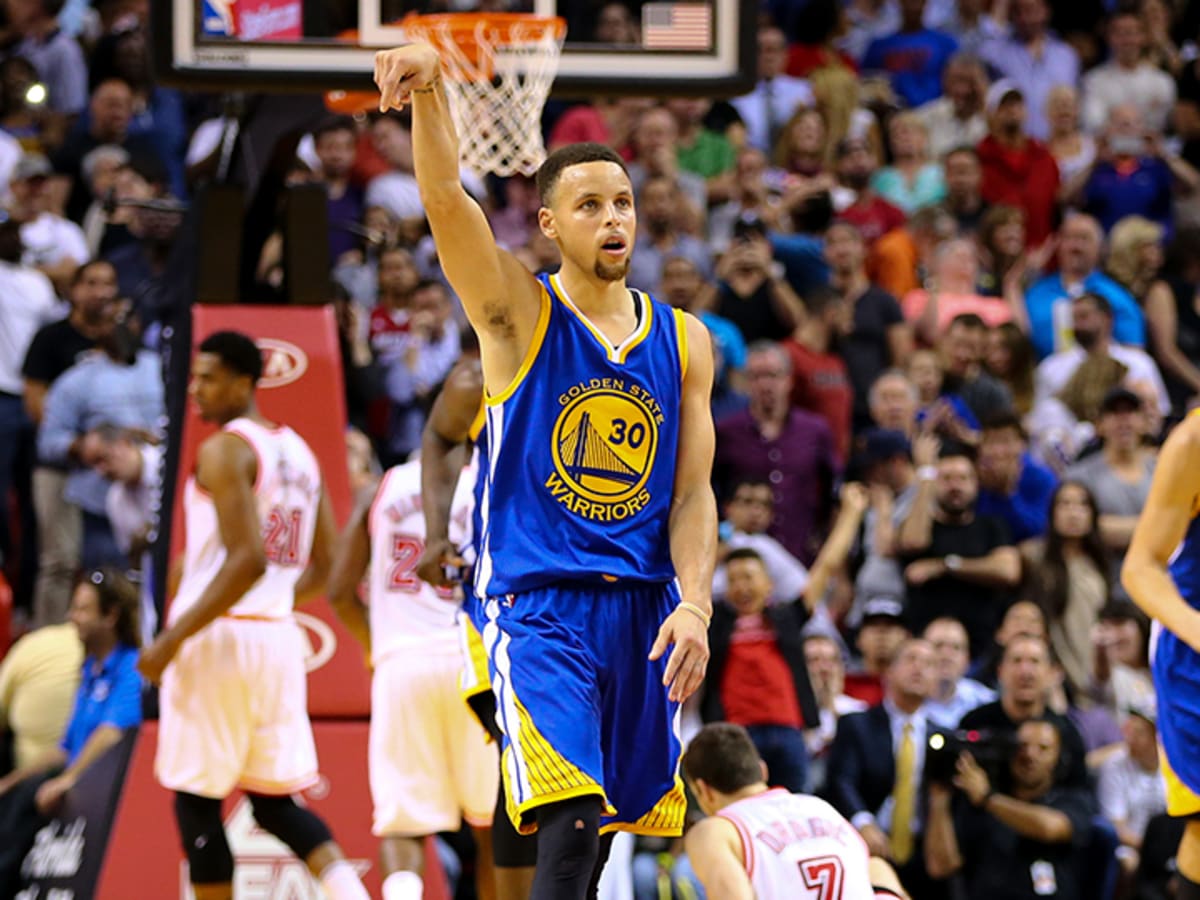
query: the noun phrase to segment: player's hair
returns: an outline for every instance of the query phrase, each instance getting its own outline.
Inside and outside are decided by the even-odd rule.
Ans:
[[[978,314],[972,313],[962,313],[954,317],[949,323],[947,331],[955,327],[966,328],[970,330],[987,330],[987,324]]]
[[[1088,292],[1080,295],[1074,299],[1073,303],[1090,302],[1101,314],[1110,319],[1114,318],[1114,312],[1111,302],[1105,297],[1099,294]]]
[[[99,608],[102,615],[108,615],[115,610],[118,614],[115,629],[118,641],[126,646],[139,647],[141,643],[139,624],[139,593],[137,587],[119,570],[111,566],[103,566],[87,571],[81,578],[79,584],[86,583],[93,587],[97,594]]]
[[[827,285],[817,285],[807,290],[802,299],[807,313],[812,316],[816,316],[835,306],[842,303],[844,299],[842,295]]]
[[[24,252],[24,243],[21,237],[19,224],[12,220],[0,222],[0,262],[15,264],[20,262]]]
[[[248,376],[255,385],[261,377],[263,366],[261,353],[252,338],[240,332],[228,330],[215,332],[203,340],[199,346],[199,352],[212,354],[218,357],[224,366],[239,375]]]
[[[977,461],[977,454],[974,448],[968,444],[951,440],[949,440],[943,443],[938,455],[938,460],[943,460],[957,457],[961,457],[966,459],[974,465]]]
[[[1018,414],[1011,409],[1006,408],[995,411],[984,418],[981,424],[982,432],[1009,430],[1015,431],[1023,441],[1028,441],[1028,435]]]
[[[763,781],[760,757],[746,729],[739,725],[724,722],[705,725],[689,744],[682,761],[684,772],[692,782],[703,781],[713,789],[723,794],[732,794],[741,789]]]
[[[81,283],[88,272],[97,267],[102,266],[113,268],[112,264],[104,259],[92,259],[78,266],[73,274],[69,286],[74,287]]]
[[[750,547],[741,547],[733,550],[726,555],[725,560],[726,565],[738,560],[752,560],[756,562],[765,569],[765,561],[758,551]]]
[[[312,135],[314,141],[319,141],[324,135],[341,131],[346,131],[356,135],[356,129],[354,119],[345,115],[334,115],[323,119],[313,128]]]
[[[593,162],[611,162],[617,165],[628,175],[628,170],[622,157],[612,149],[602,144],[585,142],[567,145],[550,153],[538,169],[536,175],[536,185],[542,206],[550,206],[554,190],[564,170],[572,166]]]

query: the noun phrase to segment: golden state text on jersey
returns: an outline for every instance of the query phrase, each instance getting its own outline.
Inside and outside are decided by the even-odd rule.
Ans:
[[[638,326],[615,347],[574,305],[556,276],[541,276],[542,307],[531,346],[514,381],[499,394],[487,397],[484,460],[477,511],[480,532],[475,591],[481,596],[517,593],[555,582],[669,581],[675,576],[669,552],[668,521],[675,474],[683,377],[688,363],[684,315],[640,291],[629,291]]]

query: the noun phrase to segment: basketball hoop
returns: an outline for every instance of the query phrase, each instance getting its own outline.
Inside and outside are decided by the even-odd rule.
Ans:
[[[458,13],[406,17],[402,23],[407,39],[432,44],[440,53],[450,110],[459,136],[461,162],[480,175],[489,172],[502,176],[534,173],[546,155],[541,136],[541,113],[555,76],[566,28],[564,19],[512,13]]]

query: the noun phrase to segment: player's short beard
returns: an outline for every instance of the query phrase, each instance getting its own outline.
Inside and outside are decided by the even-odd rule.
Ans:
[[[624,260],[617,263],[606,263],[599,259],[597,259],[594,265],[594,273],[596,277],[604,281],[615,282],[625,279],[629,270],[631,262],[631,257],[628,257]]]

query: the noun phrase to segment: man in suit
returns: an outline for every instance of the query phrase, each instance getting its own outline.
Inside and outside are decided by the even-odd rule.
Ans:
[[[873,854],[893,861],[907,889],[915,896],[933,896],[924,871],[921,848],[922,813],[920,801],[927,733],[931,727],[924,708],[934,686],[934,654],[931,645],[923,639],[911,639],[900,646],[885,676],[885,695],[882,704],[841,718],[830,756],[827,792],[832,803],[857,828]]]

